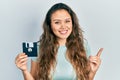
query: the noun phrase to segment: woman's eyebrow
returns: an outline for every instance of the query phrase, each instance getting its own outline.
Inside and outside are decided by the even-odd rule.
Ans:
[[[58,18],[51,20],[53,21],[61,21],[61,19],[56,19]],[[72,18],[67,18],[64,20],[70,20]]]

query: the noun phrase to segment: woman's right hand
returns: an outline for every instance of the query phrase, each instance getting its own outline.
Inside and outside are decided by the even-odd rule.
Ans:
[[[20,70],[24,71],[28,70],[27,67],[27,63],[28,57],[25,53],[21,53],[17,55],[15,59],[15,63],[16,65]]]

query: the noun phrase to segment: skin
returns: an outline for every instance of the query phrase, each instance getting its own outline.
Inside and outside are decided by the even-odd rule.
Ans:
[[[93,80],[96,73],[101,63],[101,61],[100,57],[103,50],[103,48],[100,48],[98,52],[95,56],[89,56],[89,60],[91,69],[90,74],[89,73],[90,80]]]
[[[53,13],[51,17],[51,27],[54,34],[55,34],[60,45],[65,45],[66,40],[71,33],[72,31],[72,21],[71,17],[67,11],[63,9],[61,10],[59,10]]]
[[[71,17],[68,12],[62,9],[63,10],[58,10],[52,14],[51,19],[51,28],[54,34],[55,34],[60,45],[65,45],[66,41],[66,40],[71,33],[72,31],[72,22]],[[16,65],[22,72],[25,80],[34,80],[33,76],[36,76],[34,75],[35,73],[37,62],[35,62],[31,60],[31,70],[29,73],[27,65],[28,56],[26,55],[24,54],[26,53],[21,53],[17,55],[15,59],[15,63]],[[97,55],[94,56],[90,56],[89,58],[91,70],[89,75],[90,79],[91,80],[93,80],[96,73],[101,63],[101,61],[100,56],[103,50],[103,48],[100,48],[100,49],[97,54]]]

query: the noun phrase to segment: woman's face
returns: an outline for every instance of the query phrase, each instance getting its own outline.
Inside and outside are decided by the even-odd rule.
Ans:
[[[72,20],[70,15],[66,10],[62,9],[60,10],[58,10],[53,13],[51,17],[51,27],[53,32],[56,36],[58,40],[66,40],[71,33],[72,31]]]

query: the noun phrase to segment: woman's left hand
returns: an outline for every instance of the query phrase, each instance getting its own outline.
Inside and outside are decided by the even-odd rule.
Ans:
[[[90,56],[89,59],[91,69],[90,72],[92,75],[96,75],[95,74],[97,71],[101,63],[101,61],[100,56],[103,50],[103,48],[100,48],[100,49],[97,54],[98,55],[92,56]]]

